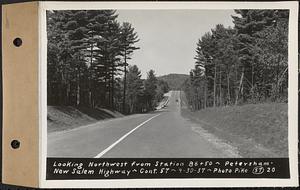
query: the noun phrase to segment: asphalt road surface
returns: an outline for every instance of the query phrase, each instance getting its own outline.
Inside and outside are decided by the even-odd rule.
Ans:
[[[156,111],[152,113],[144,114],[138,114],[129,116],[100,122],[68,131],[52,133],[48,135],[48,157],[65,157],[114,158],[182,158],[207,158],[238,157],[229,145],[216,139],[213,134],[208,134],[202,130],[200,126],[182,117],[180,113],[181,105],[180,94],[183,92],[177,91],[172,91],[168,104],[164,109]]]

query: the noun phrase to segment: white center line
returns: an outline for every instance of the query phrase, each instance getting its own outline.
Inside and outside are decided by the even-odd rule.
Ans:
[[[143,122],[133,129],[127,133],[119,139],[104,150],[101,152],[96,156],[93,158],[99,158],[103,156],[103,155],[109,151],[115,146],[129,135],[139,128],[140,127],[154,118],[162,114],[158,114],[154,116]]]

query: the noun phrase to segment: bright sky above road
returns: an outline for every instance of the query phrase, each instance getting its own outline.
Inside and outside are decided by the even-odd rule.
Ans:
[[[229,26],[233,26],[231,15],[235,15],[233,10],[118,10],[117,12],[119,15],[118,20],[121,22],[130,22],[138,34],[140,40],[136,45],[142,49],[136,51],[128,64],[135,64],[142,70],[143,78],[145,78],[147,73],[150,69],[154,69],[157,76],[173,73],[177,73],[188,74],[190,70],[194,65],[194,60],[196,45],[199,38],[206,32],[210,31],[217,24],[222,24],[226,27]]]

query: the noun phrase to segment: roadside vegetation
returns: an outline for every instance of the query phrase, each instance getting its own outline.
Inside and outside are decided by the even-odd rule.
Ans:
[[[239,148],[240,153],[245,157],[287,157],[288,119],[287,113],[288,81],[288,11],[282,10],[235,10],[236,15],[232,16],[234,24],[233,28],[218,24],[209,32],[200,37],[197,43],[194,67],[188,75],[180,74],[173,74],[157,77],[154,70],[147,71],[147,79],[143,79],[140,69],[135,65],[130,65],[130,61],[134,52],[139,50],[137,44],[139,37],[131,23],[119,23],[117,14],[115,10],[65,10],[63,11],[47,11],[48,43],[47,77],[48,128],[50,132],[69,129],[93,123],[99,120],[137,113],[145,113],[155,110],[159,103],[168,99],[163,95],[170,90],[182,90],[186,96],[182,98],[182,107],[181,114],[205,129]]]
[[[135,45],[139,40],[138,35],[132,25],[128,22],[120,23],[117,21],[118,16],[115,10],[64,10],[62,11],[47,11],[48,56],[47,65],[48,70],[47,87],[48,94],[47,101],[49,106],[72,106],[78,108],[103,108],[127,114],[140,113],[154,110],[158,102],[163,98],[163,94],[168,91],[168,86],[166,82],[157,79],[153,70],[150,70],[147,75],[147,79],[142,79],[140,70],[137,66],[129,64],[133,53],[140,48]]]
[[[103,109],[91,108],[87,108],[75,109],[74,107],[68,106],[48,106],[47,121],[48,127],[47,129],[49,133],[51,133],[57,131],[61,131],[73,129],[82,126],[94,123],[100,120],[112,118],[116,118],[124,116],[123,115],[117,112],[113,112],[109,110]]]
[[[285,10],[235,10],[236,15],[232,16],[234,27],[227,28],[220,24],[216,25],[213,29],[202,36],[197,43],[194,68],[191,70],[189,78],[184,82],[183,89],[186,95],[185,104],[182,110],[182,115],[199,124],[200,126],[230,143],[239,148],[240,153],[245,157],[287,157],[288,155],[288,74],[288,24],[289,12]]]
[[[191,70],[189,79],[185,81],[184,89],[190,106],[192,110],[197,110],[204,109],[208,107],[218,107],[242,104],[272,102],[287,102],[288,90],[288,24],[289,12],[286,10],[235,10],[236,15],[232,16],[234,27],[225,28],[223,25],[219,24],[200,38],[197,44],[195,59],[195,67]]]
[[[242,157],[288,157],[288,125],[287,104],[283,103],[264,103],[262,104],[251,104],[218,108],[213,108],[213,107],[201,110],[196,112],[186,108],[182,108],[181,113],[185,118],[187,118],[193,122],[198,123],[200,127],[204,128],[204,129],[237,148]]]

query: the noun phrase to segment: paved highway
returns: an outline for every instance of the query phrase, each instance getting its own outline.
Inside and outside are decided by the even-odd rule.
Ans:
[[[101,121],[95,124],[78,128],[73,130],[61,132],[52,133],[48,135],[48,157],[74,157],[119,158],[202,158],[240,157],[234,148],[218,139],[212,134],[208,133],[204,130],[200,126],[182,117],[180,113],[181,106],[180,91],[172,91],[168,104],[164,109],[156,111],[152,113],[144,114],[138,114],[111,120]]]

